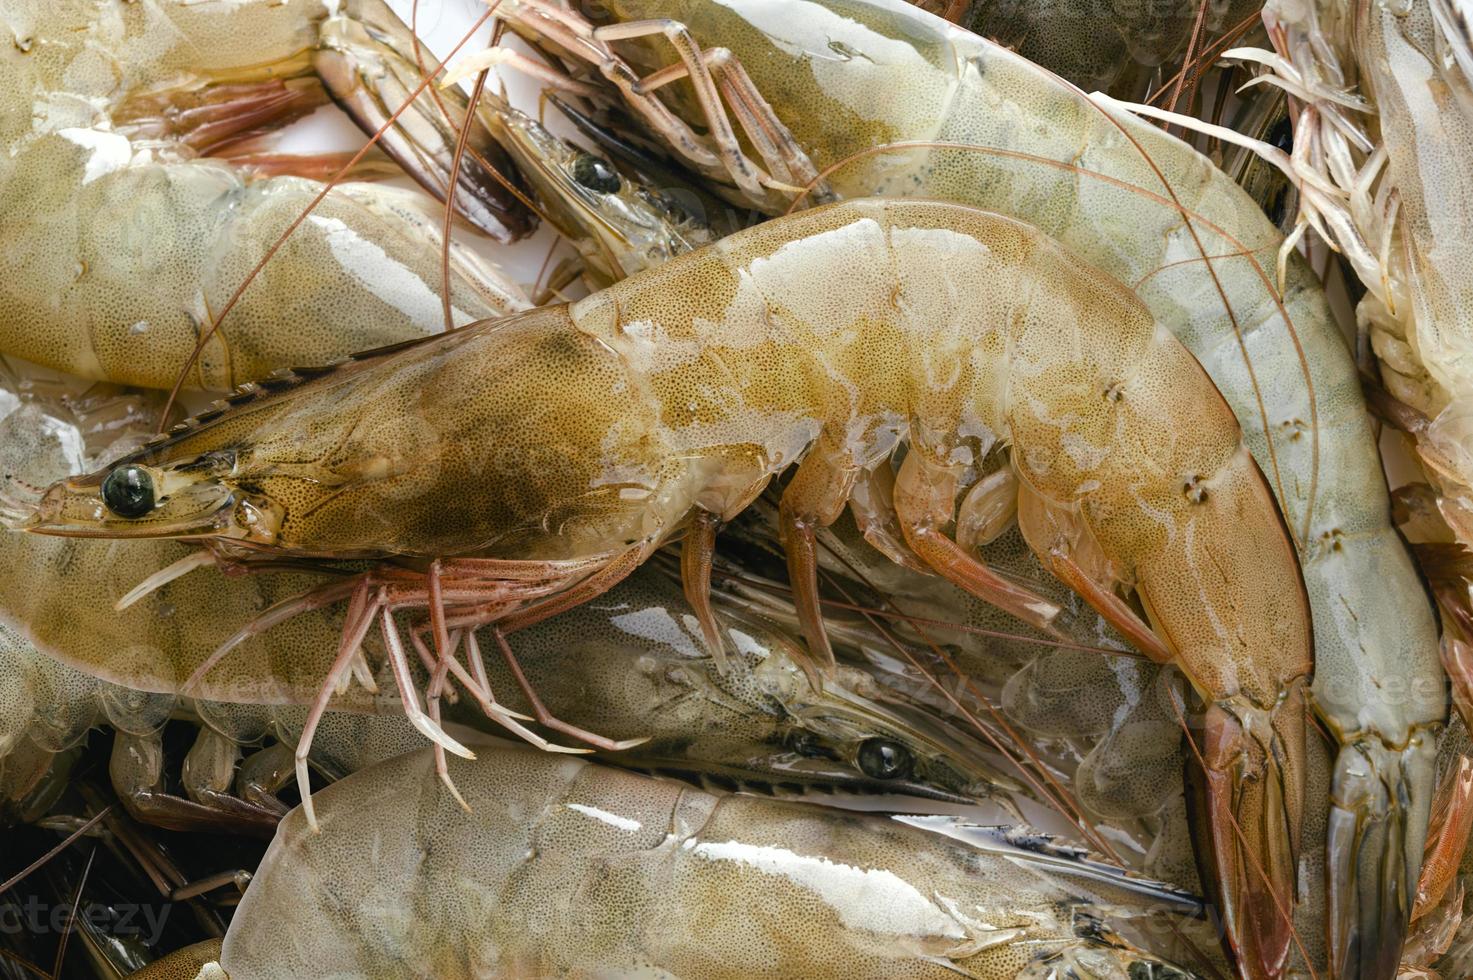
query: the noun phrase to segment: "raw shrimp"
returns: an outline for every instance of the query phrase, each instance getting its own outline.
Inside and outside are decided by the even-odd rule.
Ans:
[[[321,792],[324,833],[311,833],[300,811],[289,816],[239,907],[223,945],[219,964],[232,980],[316,974],[327,964],[346,975],[374,977],[643,974],[707,977],[1108,977],[1189,975],[1114,938],[1113,909],[1192,913],[1194,903],[1181,894],[1121,873],[1032,835],[960,825],[952,818],[900,818],[858,814],[747,796],[714,795],[682,785],[517,748],[486,745],[476,763],[451,763],[472,810],[465,813],[438,789],[429,752],[408,754],[343,780]],[[960,840],[917,827],[953,828]]]
[[[399,644],[389,609],[418,604],[450,630],[494,621],[508,632],[602,592],[687,524],[689,585],[699,612],[715,522],[738,514],[775,475],[802,459],[780,507],[795,594],[812,657],[832,661],[817,609],[813,528],[833,521],[856,486],[906,443],[889,523],[929,568],[1035,624],[1048,624],[1058,607],[995,576],[945,533],[992,503],[979,491],[958,519],[955,497],[971,490],[992,447],[1009,445],[1027,540],[1048,566],[1157,658],[1179,663],[1207,702],[1213,859],[1239,884],[1261,863],[1278,894],[1292,895],[1305,733],[1303,687],[1313,666],[1308,609],[1291,542],[1234,417],[1199,367],[1128,289],[1093,270],[1031,227],[998,215],[941,202],[856,201],[765,223],[566,306],[551,307],[366,357],[276,392],[264,388],[97,473],[53,485],[27,527],[64,536],[198,539],[235,553],[334,558],[420,556],[435,561],[412,587],[389,566],[302,598],[302,606],[352,596],[347,628],[357,637],[379,619],[386,644]],[[318,708],[356,655],[351,637],[342,644]],[[1141,597],[1156,632],[1115,595],[1117,585]],[[1235,934],[1284,932],[1271,910]]]
[[[1432,737],[1447,711],[1433,613],[1404,544],[1390,524],[1386,486],[1354,363],[1306,264],[1289,255],[1280,293],[1274,266],[1283,239],[1250,198],[1198,152],[1098,97],[1087,97],[1014,54],[895,0],[610,0],[597,6],[610,23],[596,29],[561,7],[537,0],[505,0],[498,10],[519,29],[598,67],[640,117],[683,158],[754,203],[778,211],[793,203],[781,186],[805,173],[822,173],[815,192],[841,195],[902,194],[962,201],[1026,220],[1134,289],[1160,322],[1195,353],[1232,406],[1294,532],[1316,620],[1314,707],[1338,743],[1331,840],[1328,845],[1333,971],[1354,970],[1366,949],[1376,976],[1389,976],[1410,907],[1435,780]],[[734,114],[758,159],[746,160],[730,121]],[[652,73],[643,84],[625,56]]]
[[[390,44],[407,32],[379,0],[355,0],[330,18],[325,4],[178,0],[6,0],[0,15],[13,43],[0,45],[0,213],[0,351],[85,377],[153,387],[172,386],[204,330],[323,185],[299,176],[251,177],[250,164],[289,168],[289,157],[242,154],[246,165],[198,156],[200,147],[211,152],[324,101],[319,80],[300,77],[317,68],[330,89],[368,123],[387,120],[399,77],[414,69]],[[271,259],[206,347],[187,379],[192,386],[223,390],[293,364],[324,362],[359,349],[413,338],[442,329],[439,217],[423,194],[367,183],[346,183],[333,189]],[[463,245],[451,242],[451,301],[460,324],[527,307],[519,289]],[[456,134],[424,124],[436,111],[417,102],[388,141],[426,184],[443,179]],[[455,202],[484,228],[508,236],[528,230],[528,220],[473,187],[501,188],[468,169]],[[480,149],[505,163],[489,139]]]
[[[772,622],[716,596],[727,657],[723,666],[703,648],[700,628],[669,576],[649,568],[596,601],[520,633],[517,644],[528,654],[525,674],[553,714],[627,738],[649,738],[627,762],[648,767],[674,767],[719,779],[892,791],[957,800],[985,798],[1010,782],[976,759],[986,751],[957,727],[941,722],[846,665],[819,690],[809,685],[795,641]],[[98,718],[93,690],[151,692],[166,716],[188,678],[234,628],[222,607],[246,616],[300,590],[310,578],[290,572],[270,572],[218,581],[197,575],[175,578],[121,611],[114,601],[150,570],[192,552],[170,540],[118,543],[5,534],[0,540],[0,561],[10,572],[0,582],[0,618],[34,639],[73,683],[47,682],[47,691],[83,693],[64,697],[45,714],[79,718],[66,730],[77,736]],[[305,712],[284,709],[312,699],[330,663],[342,623],[340,613],[327,608],[299,616],[253,640],[193,690],[196,709],[213,729],[239,745],[273,734],[294,744]],[[72,412],[36,400],[0,416],[0,462],[13,498],[19,482],[45,483],[78,467],[86,438]],[[122,424],[104,428],[101,421],[119,413],[107,404],[80,411],[95,437],[110,445],[146,432],[151,413],[138,410]],[[398,710],[391,674],[375,673],[378,695],[355,686],[333,705],[358,713]],[[533,708],[515,693],[516,676],[494,661],[487,674],[517,712]],[[445,708],[447,720],[485,728],[487,719],[466,698]],[[16,697],[5,718],[28,727],[36,697]],[[283,709],[232,719],[222,700]],[[33,669],[7,671],[17,683]],[[371,660],[381,662],[381,651],[370,642]]]

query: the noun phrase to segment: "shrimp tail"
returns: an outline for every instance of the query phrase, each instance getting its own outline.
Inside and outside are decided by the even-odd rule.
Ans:
[[[1432,800],[1417,788],[1435,785],[1436,751],[1431,741],[1415,735],[1404,750],[1384,745],[1378,740],[1361,739],[1344,746],[1336,759],[1328,840],[1329,905],[1328,910],[1331,976],[1363,979],[1396,977],[1415,896]]]
[[[1292,912],[1298,889],[1298,861],[1303,810],[1302,787],[1308,709],[1302,681],[1287,687],[1279,704],[1270,712],[1248,705],[1215,704],[1206,709],[1199,763],[1187,765],[1198,858],[1203,880],[1214,884],[1213,892],[1224,897],[1223,912],[1228,947],[1246,977],[1282,977],[1289,962],[1294,938]]]
[[[538,221],[519,201],[508,185],[521,186],[512,162],[481,122],[466,119],[467,102],[459,90],[431,88],[420,94],[380,139],[380,146],[412,177],[431,194],[443,200],[452,169],[459,127],[470,124],[468,151],[456,173],[455,206],[459,214],[484,233],[501,242],[515,241],[534,231]],[[333,100],[365,131],[378,132],[422,81],[421,70],[433,73],[441,66],[427,51],[413,53],[414,39],[404,24],[385,8],[376,17],[364,8],[358,18],[337,16],[323,25],[313,64]],[[362,3],[362,8],[379,7],[377,3]]]

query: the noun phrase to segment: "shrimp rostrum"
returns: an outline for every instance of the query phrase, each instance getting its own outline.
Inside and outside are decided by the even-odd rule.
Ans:
[[[988,451],[1009,446],[1026,537],[1050,570],[1134,631],[1147,654],[1182,667],[1203,699],[1210,802],[1203,845],[1238,897],[1266,882],[1279,896],[1293,895],[1305,733],[1304,690],[1313,663],[1307,599],[1284,523],[1233,415],[1198,364],[1129,290],[1018,220],[941,202],[861,200],[815,210],[752,228],[587,297],[374,354],[295,382],[243,392],[236,406],[196,420],[105,470],[54,484],[27,525],[36,532],[79,536],[196,538],[242,556],[399,559],[301,602],[351,597],[346,633],[361,636],[377,618],[393,648],[392,610],[427,606],[441,657],[450,655],[441,633],[492,621],[508,632],[603,591],[680,530],[705,555],[711,533],[796,462],[779,507],[791,575],[812,658],[829,662],[816,600],[815,528],[834,520],[861,481],[875,480],[903,445],[891,513],[868,518],[897,528],[894,545],[947,579],[1033,623],[1047,623],[1057,606],[1003,580],[947,535],[962,508],[989,506],[974,492]],[[1236,937],[1271,946],[1287,927],[1278,908],[1230,906]],[[696,595],[708,588],[709,560],[685,563]],[[412,586],[405,560],[431,560]],[[350,641],[333,670],[347,669]]]

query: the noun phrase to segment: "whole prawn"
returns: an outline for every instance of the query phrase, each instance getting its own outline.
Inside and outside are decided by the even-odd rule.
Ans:
[[[775,5],[761,0],[615,0],[598,6],[600,25],[546,0],[506,0],[498,10],[519,30],[595,69],[655,137],[734,196],[774,212],[794,205],[790,183],[813,186],[807,197],[904,194],[960,201],[1008,214],[1037,226],[1136,291],[1157,318],[1195,353],[1232,406],[1293,530],[1316,619],[1315,709],[1338,744],[1331,839],[1310,846],[1327,848],[1332,973],[1360,968],[1389,977],[1415,886],[1435,780],[1432,737],[1447,712],[1435,621],[1405,545],[1390,524],[1387,489],[1356,369],[1317,283],[1297,256],[1285,255],[1282,290],[1274,266],[1284,239],[1251,199],[1202,155],[1099,96],[1088,97],[1014,54],[896,0],[802,0]],[[1278,970],[1279,953],[1271,953],[1260,969]]]
[[[1010,446],[1028,541],[1050,568],[1147,643],[1150,655],[1180,664],[1208,705],[1211,853],[1229,880],[1242,881],[1261,863],[1280,894],[1292,893],[1305,735],[1304,688],[1313,666],[1308,609],[1291,542],[1233,415],[1200,368],[1127,288],[1088,267],[1036,230],[1012,219],[952,204],[879,200],[850,202],[751,228],[581,300],[369,356],[273,394],[264,388],[93,475],[59,482],[46,493],[28,527],[43,534],[201,539],[240,553],[325,558],[420,557],[434,561],[416,589],[386,569],[302,598],[301,606],[351,597],[346,636],[328,684],[349,668],[358,638],[377,620],[390,648],[399,643],[390,609],[419,604],[448,630],[494,621],[509,632],[603,592],[678,530],[709,534],[800,458],[780,508],[796,597],[813,657],[831,658],[817,615],[813,531],[841,511],[853,488],[905,444],[890,521],[926,566],[1032,623],[1047,623],[1057,607],[1000,579],[946,535],[991,448]],[[1114,595],[1117,585],[1140,596],[1155,632]],[[1237,935],[1283,932],[1272,914]],[[704,593],[700,559],[689,571],[695,595]],[[452,652],[438,625],[438,655]]]
[[[167,389],[183,371],[197,343],[259,264],[270,254],[267,270],[246,288],[187,376],[192,386],[223,390],[290,365],[318,362],[442,329],[440,223],[427,196],[359,181],[337,185],[273,255],[277,240],[323,188],[318,181],[291,172],[319,173],[320,162],[255,149],[263,134],[324,102],[324,86],[370,127],[386,122],[410,72],[407,31],[379,0],[354,0],[330,18],[325,4],[221,0],[62,0],[0,3],[0,22],[13,41],[0,47],[0,214],[0,351],[84,377]],[[426,185],[444,188],[456,134],[422,95],[381,141]],[[462,244],[451,242],[450,315],[462,323],[527,307],[519,289]],[[531,228],[522,207],[472,161],[463,166],[454,201],[481,228],[506,240]],[[474,145],[486,165],[511,172],[496,143],[485,137]],[[446,92],[439,99],[453,107],[459,94]]]
[[[725,656],[719,663],[702,644],[702,631],[670,575],[645,567],[601,598],[518,634],[525,665],[520,675],[498,660],[485,665],[488,688],[504,693],[513,718],[532,717],[538,707],[518,691],[521,678],[556,718],[644,743],[619,755],[626,764],[681,770],[751,785],[882,790],[960,801],[1005,797],[1018,787],[982,760],[986,750],[964,729],[846,663],[819,688],[802,669],[801,642],[780,626],[794,615],[771,602],[760,615],[717,593],[715,604]],[[187,702],[203,721],[201,756],[225,763],[191,770],[218,795],[233,779],[234,749],[272,735],[285,742],[289,762],[307,722],[306,712],[333,657],[343,617],[335,607],[309,611],[248,641],[229,661],[186,691],[185,682],[234,629],[233,617],[251,616],[319,580],[299,572],[276,571],[218,580],[196,574],[175,577],[120,609],[114,600],[149,571],[192,555],[188,546],[173,541],[117,542],[0,535],[0,641],[0,750],[7,776],[29,785],[44,774],[52,756],[104,718],[127,739],[115,752],[115,781],[126,806],[153,821],[212,816],[159,793],[161,754],[153,744],[157,722]],[[156,403],[115,397],[72,397],[67,407],[34,394],[0,418],[0,465],[9,498],[69,473],[94,452],[104,457],[147,436]],[[339,693],[312,742],[310,764],[342,773],[354,770],[343,745],[386,741],[382,732],[333,739],[332,732],[354,724],[333,715],[383,716],[401,709],[381,648],[368,644],[369,682]],[[501,725],[469,696],[444,704],[445,720],[483,729]],[[202,789],[188,794],[197,805],[216,801]],[[136,700],[143,706],[126,715],[116,711]],[[490,650],[496,639],[483,631],[479,643]]]

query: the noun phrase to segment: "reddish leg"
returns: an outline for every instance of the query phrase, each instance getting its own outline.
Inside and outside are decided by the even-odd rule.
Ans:
[[[1459,866],[1473,830],[1473,760],[1463,755],[1449,771],[1434,803],[1429,838],[1411,917],[1413,922],[1426,915],[1440,903],[1457,877]]]
[[[648,741],[645,737],[619,741],[595,734],[556,718],[543,704],[525,675],[502,631],[494,627],[492,632],[505,662],[531,706],[536,721],[543,726],[563,733],[603,751],[610,752],[622,751]]]

